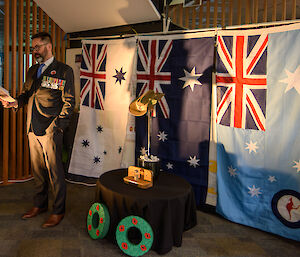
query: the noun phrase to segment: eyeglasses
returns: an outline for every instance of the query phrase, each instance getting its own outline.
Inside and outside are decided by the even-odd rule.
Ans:
[[[44,43],[44,44],[33,46],[35,47],[30,47],[30,51],[32,52],[35,51],[39,51],[42,46],[47,44],[49,43]]]

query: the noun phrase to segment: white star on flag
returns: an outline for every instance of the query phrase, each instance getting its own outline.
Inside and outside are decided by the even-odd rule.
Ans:
[[[252,151],[256,153],[256,149],[258,149],[258,146],[256,146],[257,142],[252,142],[252,140],[250,140],[250,143],[246,143],[247,147],[244,149],[248,149],[249,151],[249,155]]]
[[[275,177],[276,176],[269,176],[268,180],[272,183],[276,181],[277,181]]]
[[[190,86],[190,87],[193,92],[195,84],[196,85],[202,85],[198,80],[198,78],[202,76],[202,74],[196,74],[195,71],[195,66],[190,73],[184,69],[185,77],[178,78],[181,80],[185,82],[182,88],[184,88],[188,86]]]
[[[229,175],[234,177],[238,174],[235,172],[237,170],[235,169],[231,166],[229,167],[228,168],[228,172],[231,174]]]
[[[299,173],[300,171],[300,159],[297,163],[297,161],[294,161],[295,165],[292,167],[295,168],[297,169],[297,173]]]
[[[291,72],[286,69],[285,71],[288,77],[280,81],[281,82],[288,84],[288,85],[285,90],[285,93],[294,87],[296,91],[300,94],[300,64],[295,71],[294,73]]]
[[[248,193],[251,194],[251,197],[257,196],[258,198],[259,194],[262,194],[262,192],[260,192],[260,188],[256,188],[254,184],[251,189],[251,187],[248,187],[249,190]]]
[[[166,165],[168,169],[173,169],[173,164],[172,164],[168,162]]]
[[[189,158],[191,159],[186,161],[189,162],[190,166],[193,166],[195,168],[200,165],[197,163],[201,160],[200,159],[196,159],[196,156],[192,157],[190,156]]]
[[[164,133],[166,132],[162,131],[163,132],[159,131],[159,134],[157,136],[159,137],[159,141],[163,141],[163,143],[166,139],[167,141],[167,136],[169,135]]]

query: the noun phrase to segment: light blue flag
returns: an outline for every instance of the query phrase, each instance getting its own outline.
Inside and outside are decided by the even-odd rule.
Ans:
[[[250,226],[296,240],[300,242],[300,47],[294,42],[300,42],[300,29],[268,34],[267,57],[267,78],[265,124],[265,130],[258,130],[233,127],[217,124],[217,175],[218,189],[217,212],[232,221]]]

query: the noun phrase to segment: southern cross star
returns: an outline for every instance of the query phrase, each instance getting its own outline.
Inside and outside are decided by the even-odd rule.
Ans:
[[[294,161],[295,165],[292,167],[295,168],[297,169],[297,173],[299,173],[300,171],[300,159],[297,163],[297,161]]]
[[[237,169],[234,169],[231,165],[229,168],[228,166],[228,171],[230,175],[231,176],[235,177],[237,175],[236,170]]]
[[[97,125],[97,132],[102,133],[103,132],[103,128],[100,124],[98,127]]]
[[[173,164],[172,164],[168,162],[166,165],[168,169],[173,169]]]
[[[269,176],[268,180],[272,183],[276,181],[277,181],[275,177],[276,176]]]
[[[251,189],[251,187],[248,187],[249,191],[248,192],[251,196],[252,197],[257,196],[258,198],[259,194],[262,194],[262,192],[260,192],[260,188],[256,188],[254,184]]]
[[[82,146],[85,147],[89,146],[89,141],[87,140],[83,140],[82,142]]]
[[[188,163],[189,161],[190,166],[193,166],[195,168],[200,165],[197,163],[201,160],[200,159],[196,159],[196,156],[192,157],[190,156],[189,158],[191,159],[187,160]]]
[[[96,156],[94,158],[94,163],[99,163],[100,161],[100,157]]]
[[[256,149],[258,149],[257,142],[252,142],[252,140],[250,140],[250,143],[246,143],[247,147],[244,149],[248,149],[249,151],[249,155],[252,151],[256,153]]]
[[[288,84],[285,90],[285,93],[290,90],[290,89],[295,88],[296,92],[297,91],[299,95],[300,93],[300,64],[295,71],[293,73],[287,70],[288,69],[285,70],[286,74],[288,77],[280,81],[281,82]]]
[[[163,131],[161,132],[160,130],[159,133],[157,136],[159,137],[159,141],[163,141],[163,143],[166,139],[167,141],[167,137],[169,135],[167,134]]]

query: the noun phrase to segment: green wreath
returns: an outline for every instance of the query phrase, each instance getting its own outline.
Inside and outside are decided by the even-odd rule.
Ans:
[[[137,216],[127,216],[119,222],[119,223],[116,230],[116,238],[119,248],[125,253],[130,256],[141,256],[150,250],[151,247],[153,243],[153,231],[149,223],[142,218]],[[128,239],[128,230],[133,227],[137,228],[140,232],[142,236],[142,240],[139,244],[135,244],[131,243]]]
[[[87,217],[87,229],[89,234],[92,239],[96,239],[100,238],[101,239],[105,237],[108,231],[110,223],[110,218],[109,213],[107,207],[103,204],[98,203],[94,203],[89,210]]]

